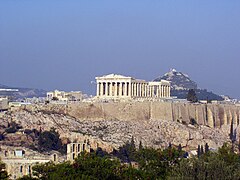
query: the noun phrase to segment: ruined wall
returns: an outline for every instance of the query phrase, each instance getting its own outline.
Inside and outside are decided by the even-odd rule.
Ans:
[[[123,102],[119,103],[96,103],[92,104],[88,103],[84,103],[80,105],[69,105],[68,109],[68,113],[71,115],[84,120],[112,120],[110,119],[117,120],[131,121],[142,120],[162,120],[177,121],[186,123],[190,123],[190,120],[193,119],[200,125],[206,125],[210,127],[215,127],[219,128],[225,125],[230,125],[232,120],[235,125],[239,125],[240,107],[235,105],[213,104],[199,104],[181,103],[159,102],[138,102],[126,103]]]
[[[112,102],[110,103],[83,103],[63,105],[46,105],[41,107],[27,106],[23,108],[32,111],[43,111],[51,113],[53,112],[63,114],[67,114],[73,117],[83,120],[117,120],[130,121],[153,120],[162,120],[177,121],[189,124],[192,118],[200,125],[206,125],[210,127],[214,127],[219,128],[226,125],[230,125],[233,120],[234,125],[239,125],[240,111],[240,107],[235,105],[215,104],[201,104],[181,103],[159,102],[120,102],[116,103]]]
[[[41,127],[42,130],[52,127],[58,127],[62,137],[68,138],[73,142],[77,142],[82,139],[89,139],[93,148],[102,147],[111,153],[111,147],[117,148],[129,140],[134,136],[137,142],[141,142],[146,146],[158,148],[159,147],[166,147],[171,142],[176,146],[181,143],[183,146],[192,149],[196,148],[199,144],[203,145],[207,142],[213,148],[218,148],[225,142],[229,142],[230,124],[234,122],[234,129],[238,143],[240,131],[239,121],[240,107],[235,105],[211,104],[172,103],[168,102],[124,102],[116,103],[113,102],[109,103],[79,103],[64,105],[36,105],[26,106],[24,111],[17,112],[15,116],[10,116],[15,120],[29,122],[22,126],[32,129]],[[198,125],[195,126],[188,124],[192,121],[196,121]]]

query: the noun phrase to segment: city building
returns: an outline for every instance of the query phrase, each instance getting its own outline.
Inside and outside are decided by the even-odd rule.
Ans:
[[[48,155],[44,155],[37,152],[35,152],[29,149],[12,147],[1,146],[0,157],[2,161],[6,164],[6,169],[9,174],[11,179],[16,179],[20,178],[25,175],[32,175],[32,167],[37,164],[46,163],[51,161],[52,162],[57,163],[60,161],[62,162],[64,160],[61,156],[60,160],[59,158],[60,153],[56,152],[53,152]]]
[[[165,80],[162,80],[158,82],[146,82],[146,81],[120,75],[113,74],[109,74],[101,77],[95,77],[97,86],[96,96],[99,98],[170,98],[170,82]]]
[[[8,110],[8,98],[2,97],[0,97],[0,111],[4,111]]]

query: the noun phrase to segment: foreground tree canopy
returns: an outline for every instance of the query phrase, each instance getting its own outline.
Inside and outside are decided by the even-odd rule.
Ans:
[[[100,150],[90,153],[83,153],[71,164],[70,162],[66,162],[59,164],[48,163],[44,164],[40,164],[33,167],[33,173],[34,177],[26,176],[20,179],[25,180],[29,179],[52,180],[58,179],[62,180],[73,179],[117,179],[172,179],[210,179],[214,180],[229,179],[239,179],[240,175],[240,156],[232,152],[231,147],[226,144],[216,152],[212,152],[208,151],[198,156],[190,158],[185,158],[186,153],[182,151],[180,145],[177,150],[171,146],[164,150],[148,148],[144,148],[141,146],[137,151],[134,145],[130,142],[112,154],[104,153]]]
[[[3,180],[8,179],[9,176],[6,170],[4,169],[6,168],[5,165],[1,160],[0,158],[0,179]]]

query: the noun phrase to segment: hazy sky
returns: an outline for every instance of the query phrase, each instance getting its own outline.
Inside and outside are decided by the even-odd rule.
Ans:
[[[90,83],[97,76],[113,73],[121,74],[143,79],[151,80],[167,72],[171,67],[188,74],[201,87],[220,94],[227,94],[233,97],[240,98],[240,4],[240,0],[127,0],[43,0],[0,0],[0,83],[12,86],[41,88],[48,90],[58,89],[63,90],[81,90],[87,93],[95,93],[95,85]]]

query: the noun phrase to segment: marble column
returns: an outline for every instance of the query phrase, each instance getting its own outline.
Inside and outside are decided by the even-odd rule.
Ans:
[[[134,95],[136,98],[137,94],[137,83],[134,83]]]
[[[171,87],[167,86],[167,91],[168,89],[167,93],[168,91],[167,97],[170,97],[170,88]]]
[[[152,97],[155,97],[155,86],[152,86]]]
[[[140,82],[139,84],[139,97],[141,97],[142,90],[142,86],[141,88],[142,84]]]
[[[99,90],[100,88],[100,83],[98,81],[97,86],[97,90],[96,95],[99,96],[100,94]]]
[[[131,91],[131,97],[133,97],[133,85],[132,81],[130,85],[131,89],[130,87]]]
[[[113,87],[112,82],[110,82],[110,87],[109,91],[110,89],[109,96],[114,96],[112,95],[113,89],[112,90]]]
[[[152,95],[152,90],[150,89],[152,89],[150,85],[149,87],[149,97],[153,96]]]
[[[150,97],[150,86],[148,84],[147,89],[147,97]]]
[[[168,97],[168,87],[166,85],[166,97]]]
[[[114,96],[117,96],[118,86],[117,82],[114,82]]]
[[[159,87],[159,97],[161,97],[161,84]]]
[[[106,82],[105,85],[105,96],[106,96],[110,95],[107,93],[109,93],[109,89],[108,82]]]
[[[144,83],[143,85],[143,97],[145,97],[146,91],[146,87]]]
[[[100,96],[103,96],[103,82],[101,82],[100,85]]]
[[[127,96],[128,94],[128,89],[127,84],[129,83],[125,82],[124,85],[124,96]]]
[[[161,85],[161,97],[164,97],[163,85]]]
[[[136,83],[136,95],[138,98],[139,86],[138,88],[138,83]]]
[[[167,97],[167,93],[166,84],[164,87],[164,97]]]
[[[146,83],[145,86],[145,92],[144,96],[147,97],[147,89],[148,85]]]
[[[171,87],[169,85],[169,97],[171,97]]]
[[[134,95],[134,85],[135,84],[131,83],[131,94],[132,98]]]
[[[122,90],[123,86],[122,88],[122,82],[120,82],[119,85],[119,89],[118,96],[122,96]]]
[[[132,89],[131,88],[131,82],[128,82],[127,84],[128,92],[128,96],[132,96],[131,93]]]
[[[120,84],[121,83],[117,82],[117,96],[121,95],[120,94]]]
[[[162,85],[162,97],[164,97],[164,85]]]

